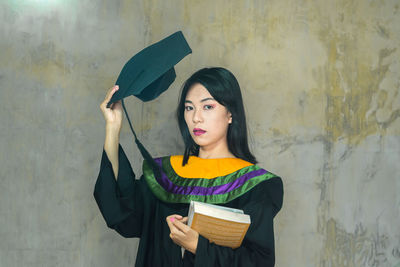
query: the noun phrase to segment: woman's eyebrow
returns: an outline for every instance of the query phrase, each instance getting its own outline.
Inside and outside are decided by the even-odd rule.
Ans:
[[[204,99],[203,99],[199,102],[204,102],[208,100],[212,100],[215,101],[215,99],[213,98],[206,98]]]
[[[206,98],[204,99],[203,99],[199,102],[204,102],[210,100],[216,101],[215,100],[214,98]],[[193,103],[193,102],[189,100],[185,100],[185,103]]]

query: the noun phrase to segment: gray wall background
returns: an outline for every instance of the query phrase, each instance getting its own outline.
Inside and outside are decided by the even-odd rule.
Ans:
[[[309,1],[288,0],[204,1],[121,0],[117,1],[1,0],[0,8],[0,266],[133,266],[138,240],[123,238],[107,228],[92,196],[94,184],[97,177],[104,138],[104,122],[99,106],[126,60],[136,52],[178,30],[182,30],[194,52],[176,67],[178,77],[172,87],[157,100],[144,105],[132,97],[126,102],[136,129],[154,156],[182,153],[182,146],[174,116],[180,86],[191,73],[205,66],[224,66],[234,73],[242,86],[254,151],[263,167],[283,177],[285,188],[284,207],[275,220],[277,267],[310,266],[329,267],[352,266],[400,266],[400,3],[395,0],[365,1],[361,0]],[[141,160],[125,120],[120,142],[127,152],[136,172],[140,174]]]

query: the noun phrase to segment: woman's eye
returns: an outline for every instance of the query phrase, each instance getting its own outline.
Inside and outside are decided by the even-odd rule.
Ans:
[[[204,109],[208,110],[214,108],[214,106],[212,105],[206,105],[205,104]]]
[[[186,106],[185,109],[187,111],[189,111],[193,109],[191,106]]]

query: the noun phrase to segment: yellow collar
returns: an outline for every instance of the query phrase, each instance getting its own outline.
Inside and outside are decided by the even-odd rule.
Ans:
[[[178,176],[186,178],[204,178],[209,179],[230,174],[240,169],[253,165],[253,164],[244,160],[237,158],[228,158],[206,159],[200,158],[196,156],[190,156],[187,164],[183,167],[182,164],[183,156],[181,155],[170,156],[170,162],[172,167]]]

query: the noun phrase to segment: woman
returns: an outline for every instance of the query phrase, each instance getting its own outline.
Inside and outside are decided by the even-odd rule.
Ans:
[[[139,237],[140,241],[135,266],[275,266],[273,219],[282,206],[283,188],[281,179],[256,165],[256,160],[248,148],[246,121],[239,84],[231,72],[223,68],[204,68],[193,74],[184,84],[177,110],[178,123],[185,145],[185,150],[183,156],[171,156],[154,159],[162,171],[160,177],[155,175],[149,163],[143,162],[143,175],[137,181],[128,160],[119,142],[119,135],[122,123],[122,110],[119,101],[109,108],[105,107],[118,87],[111,88],[104,101],[100,106],[106,121],[106,135],[99,176],[96,183],[94,195],[107,225],[125,237]],[[241,209],[251,216],[251,224],[241,246],[236,249],[220,246],[210,242],[186,225],[188,208],[191,199]],[[181,248],[186,249],[182,258]]]

